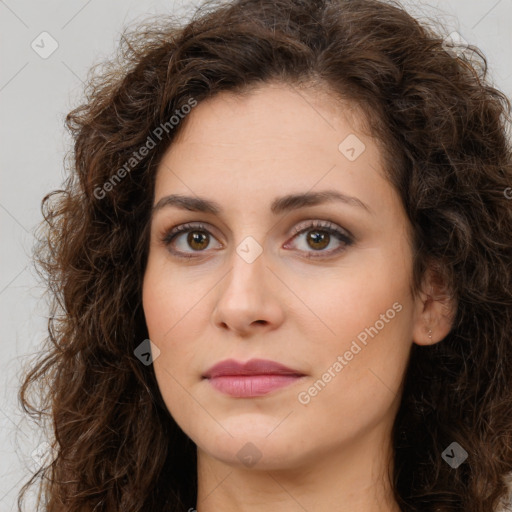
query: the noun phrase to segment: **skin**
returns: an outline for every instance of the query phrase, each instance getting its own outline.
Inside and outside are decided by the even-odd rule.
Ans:
[[[392,464],[390,433],[400,400],[400,389],[412,343],[426,344],[440,341],[450,330],[445,304],[422,292],[411,294],[412,260],[409,224],[398,194],[384,176],[383,158],[378,145],[362,128],[365,121],[353,104],[338,102],[320,90],[306,90],[275,83],[265,85],[242,96],[224,92],[195,106],[157,168],[154,204],[172,193],[215,200],[223,210],[219,213],[194,212],[168,205],[153,212],[149,256],[143,284],[143,304],[150,338],[160,351],[153,368],[165,403],[181,429],[198,445],[198,501],[189,505],[200,512],[225,511],[266,511],[272,507],[284,511],[398,511],[387,476]],[[254,358],[275,360],[306,375],[299,380],[259,398],[234,398],[216,391],[201,375],[215,363],[230,358],[245,361]],[[358,198],[367,208],[334,200],[274,215],[269,206],[279,195],[330,190]],[[402,308],[350,359],[340,372],[332,371],[333,364],[348,351],[359,333],[372,326],[397,302]],[[187,243],[187,233],[182,233],[168,246],[161,240],[172,227],[191,222],[201,222],[211,235],[192,246]],[[310,224],[321,219],[354,236],[350,246],[323,231],[326,246],[307,239],[317,229]],[[351,133],[364,143],[366,149],[352,162],[337,147]],[[250,235],[262,248],[262,253],[250,264],[235,249]],[[307,404],[299,402],[299,393],[306,391],[331,368],[331,379]],[[236,454],[249,442],[243,450],[261,458],[253,466],[246,465]],[[193,255],[191,259],[180,258],[171,252],[171,248]],[[295,227],[309,230],[297,235],[291,230]],[[434,286],[426,279],[424,289]],[[313,253],[324,257],[307,258]]]

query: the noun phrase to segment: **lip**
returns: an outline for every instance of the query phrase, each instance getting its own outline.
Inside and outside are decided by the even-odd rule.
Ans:
[[[211,367],[202,377],[208,380],[215,389],[220,392],[234,397],[245,398],[262,396],[270,392],[289,385],[295,382],[305,376],[302,372],[285,366],[272,360],[254,359],[250,360],[244,363],[232,359],[228,359],[220,362]]]

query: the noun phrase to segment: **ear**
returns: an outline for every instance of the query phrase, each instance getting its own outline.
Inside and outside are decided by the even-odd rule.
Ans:
[[[418,345],[432,345],[444,339],[448,334],[452,327],[456,312],[457,304],[446,284],[441,277],[440,273],[429,268],[425,273],[421,288],[415,299],[415,317],[413,331],[413,341]]]

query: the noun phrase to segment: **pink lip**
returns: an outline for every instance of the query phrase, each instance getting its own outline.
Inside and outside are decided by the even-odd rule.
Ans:
[[[234,397],[255,397],[264,395],[272,391],[291,384],[305,375],[300,372],[273,361],[267,360],[253,359],[243,363],[230,359],[221,362],[210,368],[202,377],[208,379],[212,386],[219,391]]]

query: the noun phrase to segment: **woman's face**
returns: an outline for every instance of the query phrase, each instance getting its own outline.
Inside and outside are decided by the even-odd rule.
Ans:
[[[374,140],[357,129],[361,118],[348,104],[345,110],[324,95],[275,84],[265,86],[243,98],[226,92],[200,104],[191,111],[180,135],[165,154],[157,173],[149,255],[143,286],[143,305],[151,341],[156,345],[154,368],[163,399],[179,426],[197,444],[199,456],[233,465],[272,469],[297,467],[328,456],[345,457],[350,450],[375,454],[386,446],[399,402],[401,381],[406,367],[419,307],[411,295],[412,260],[407,219],[398,195],[384,176],[382,157]],[[253,359],[271,360],[292,369],[295,376],[280,372],[271,365],[250,368],[252,375],[235,375],[233,364],[205,378],[211,366],[229,359],[243,363]],[[180,226],[186,229],[173,236],[172,230]]]

